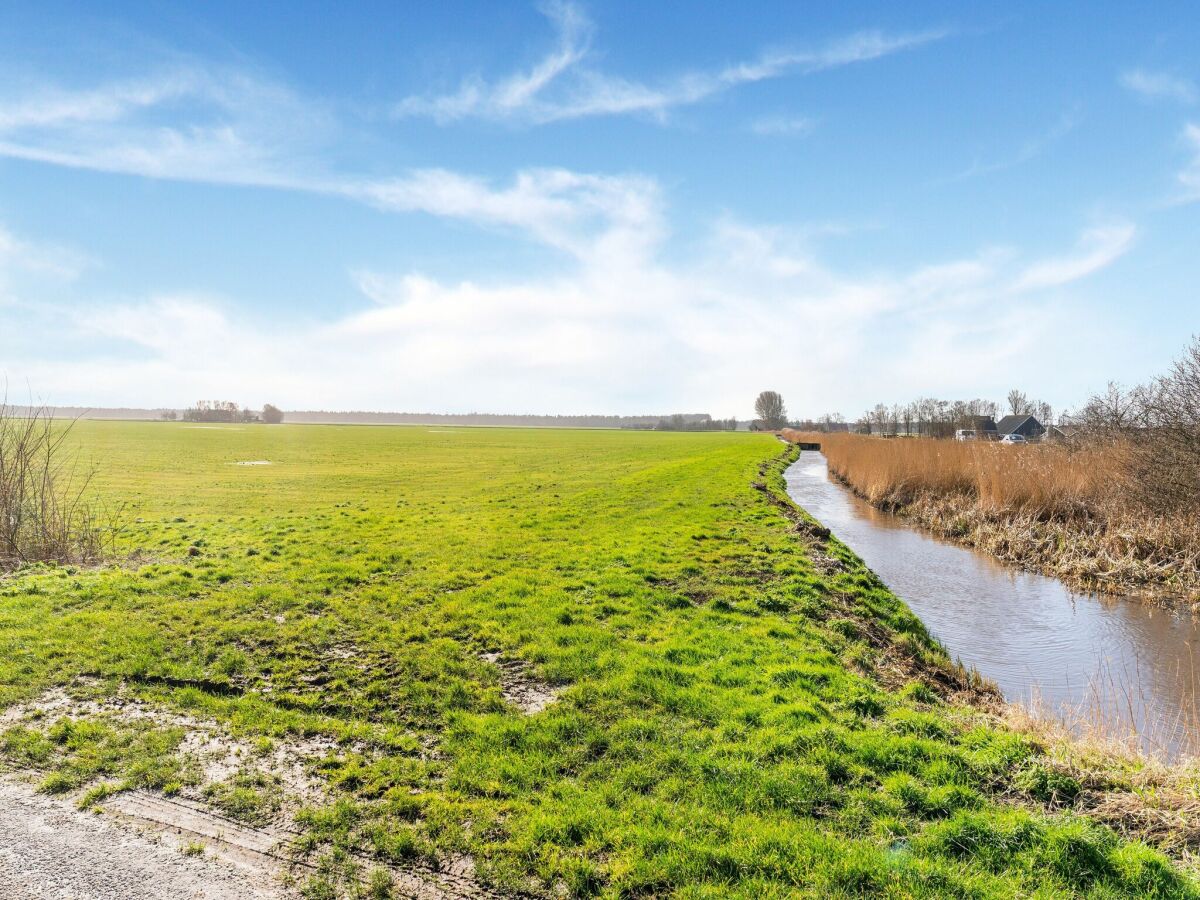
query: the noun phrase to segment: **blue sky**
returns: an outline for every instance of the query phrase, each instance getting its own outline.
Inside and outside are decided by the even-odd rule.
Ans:
[[[924,395],[1001,398],[1014,385],[1066,409],[1109,381],[1136,382],[1159,372],[1197,330],[1200,218],[1200,12],[1188,4],[882,3],[839,4],[439,3],[163,3],[39,3],[0,12],[0,366],[12,394],[31,392],[60,405],[180,406],[204,396],[294,408],[574,413],[694,410],[747,417],[759,389],[779,389],[795,415],[859,414],[866,406]]]

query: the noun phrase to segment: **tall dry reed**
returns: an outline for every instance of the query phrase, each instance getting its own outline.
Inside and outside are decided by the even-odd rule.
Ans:
[[[1052,574],[1078,586],[1116,592],[1146,589],[1166,598],[1200,602],[1200,516],[1193,512],[1155,515],[1138,503],[1136,459],[1120,441],[1098,442],[1080,446],[1048,445],[1012,446],[986,442],[960,442],[920,438],[887,439],[842,433],[822,434],[784,431],[788,440],[820,443],[832,474],[873,505],[904,512],[921,526],[1018,565]]]
[[[872,503],[883,506],[904,506],[925,495],[971,498],[983,506],[1057,518],[1098,515],[1123,494],[1126,481],[1124,456],[1119,445],[1071,449],[1058,445],[1013,446],[981,441],[962,442],[919,438],[884,439],[851,434],[793,435],[794,439],[820,442],[832,472]]]

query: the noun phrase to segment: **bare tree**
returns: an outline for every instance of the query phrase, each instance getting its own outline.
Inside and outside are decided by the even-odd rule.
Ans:
[[[1127,390],[1111,382],[1104,392],[1092,397],[1078,413],[1069,417],[1071,423],[1079,427],[1083,441],[1109,441],[1113,452],[1123,454],[1127,481],[1131,496],[1150,511],[1161,514],[1194,513],[1200,505],[1200,340],[1198,336],[1166,374],[1147,384]]]
[[[782,396],[774,391],[763,391],[758,396],[755,403],[755,415],[762,423],[764,428],[768,430],[776,430],[787,425],[786,410]]]
[[[1015,388],[1008,393],[1007,398],[1010,414],[1015,415],[1021,415],[1030,414],[1030,403],[1029,399],[1025,393]]]
[[[828,432],[845,430],[845,421],[842,415],[838,412],[824,413],[818,420],[817,425],[817,430],[824,432]]]
[[[1200,337],[1194,337],[1190,345],[1167,373],[1139,392],[1144,429],[1134,434],[1140,438],[1135,440],[1138,478],[1142,500],[1152,509],[1159,512],[1195,510],[1200,503]]]
[[[871,427],[873,433],[883,434],[886,430],[888,415],[888,409],[885,404],[879,403],[866,413],[866,417]]]
[[[1090,398],[1080,411],[1069,417],[1072,423],[1093,437],[1108,437],[1125,436],[1137,429],[1144,427],[1147,407],[1146,389],[1141,387],[1127,390],[1115,382],[1109,382],[1105,391]]]

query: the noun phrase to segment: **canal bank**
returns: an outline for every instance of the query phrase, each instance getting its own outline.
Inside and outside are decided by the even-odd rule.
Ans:
[[[789,496],[859,555],[910,607],[955,657],[995,683],[1010,702],[1028,706],[1083,736],[1134,740],[1141,752],[1168,761],[1200,755],[1199,627],[1191,615],[1117,597],[1075,592],[1054,578],[1015,570],[980,552],[930,536],[862,500],[830,476],[824,455],[806,450],[785,474]]]

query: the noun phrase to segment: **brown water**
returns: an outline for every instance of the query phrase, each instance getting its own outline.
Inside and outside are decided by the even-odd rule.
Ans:
[[[1030,703],[1043,714],[1058,718],[1075,730],[1136,741],[1146,752],[1169,759],[1200,755],[1200,628],[1192,615],[1173,612],[1130,599],[1076,593],[1054,578],[1017,571],[986,555],[935,538],[866,503],[829,477],[823,454],[805,451],[786,473],[789,496],[853,549],[911,608],[952,655],[996,683],[1010,701]]]

